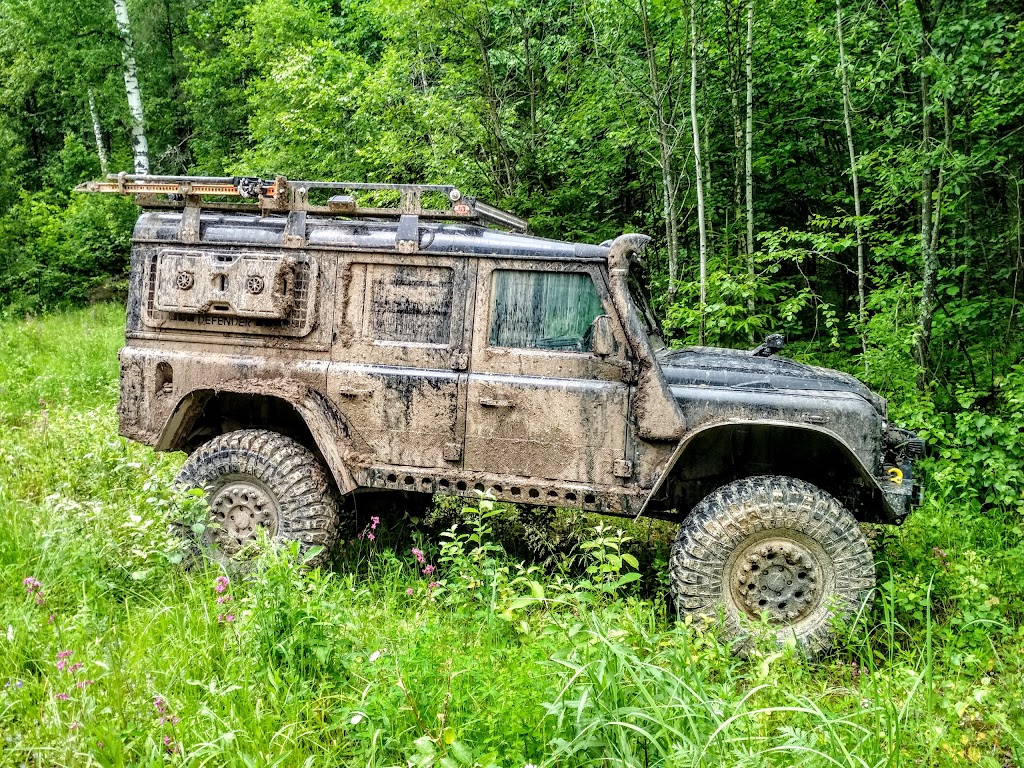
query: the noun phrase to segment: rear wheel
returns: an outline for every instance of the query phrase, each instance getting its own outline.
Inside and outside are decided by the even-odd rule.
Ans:
[[[190,527],[182,532],[201,553],[221,561],[231,560],[256,539],[261,528],[272,538],[299,542],[304,554],[318,548],[306,563],[315,566],[325,563],[339,531],[340,514],[330,480],[320,461],[306,448],[291,438],[266,430],[240,430],[216,437],[196,450],[187,460],[176,477],[176,483],[187,488],[204,488],[209,506],[209,516],[201,535],[193,534]]]
[[[682,613],[723,618],[725,632],[733,640],[747,636],[743,620],[765,620],[779,643],[793,637],[809,654],[823,651],[832,644],[834,621],[851,619],[868,601],[875,582],[873,557],[867,542],[852,514],[829,494],[808,483],[788,477],[770,476],[749,478],[723,486],[700,502],[680,528],[670,559],[670,576],[675,603]]]

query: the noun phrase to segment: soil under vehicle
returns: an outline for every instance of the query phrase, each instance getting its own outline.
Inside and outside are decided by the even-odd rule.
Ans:
[[[212,521],[203,542],[230,557],[261,528],[327,555],[345,515],[358,514],[373,493],[488,495],[497,500],[680,521],[670,565],[675,604],[684,612],[724,615],[728,631],[738,634],[741,617],[762,618],[812,651],[829,645],[832,615],[849,616],[865,602],[874,586],[874,561],[858,522],[900,523],[919,499],[911,465],[925,446],[915,435],[888,423],[884,401],[851,376],[774,357],[775,338],[752,352],[709,348],[665,349],[645,296],[639,256],[649,238],[629,234],[597,246],[560,242],[480,226],[482,219],[525,232],[525,223],[446,186],[367,185],[252,179],[122,176],[80,189],[134,194],[145,209],[134,230],[125,348],[121,352],[120,432],[159,450],[188,452],[179,480],[207,490]]]

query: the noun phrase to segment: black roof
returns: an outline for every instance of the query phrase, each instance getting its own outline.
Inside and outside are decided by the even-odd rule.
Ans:
[[[418,248],[414,253],[446,255],[480,255],[516,258],[599,261],[606,259],[608,246],[565,242],[460,223],[446,223],[403,217],[404,221],[365,219],[354,220],[335,217],[306,215],[305,220],[305,248],[312,250],[353,250],[377,252],[398,252],[399,228],[404,239],[410,231],[418,233]],[[200,217],[200,244],[212,246],[255,246],[267,248],[283,247],[287,217],[283,215],[260,216],[247,214],[203,212]],[[181,211],[145,211],[140,215],[134,231],[134,241],[140,243],[182,244],[179,233],[182,217]]]

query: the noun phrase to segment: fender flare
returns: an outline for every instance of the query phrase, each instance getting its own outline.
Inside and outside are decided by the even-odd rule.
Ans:
[[[188,430],[210,399],[221,392],[263,397],[271,397],[286,403],[292,407],[305,424],[324,459],[341,495],[346,495],[359,487],[352,474],[350,466],[357,454],[352,444],[351,433],[347,420],[320,391],[312,388],[307,389],[294,399],[283,397],[279,387],[274,390],[254,389],[252,380],[245,382],[245,388],[227,385],[217,389],[197,389],[184,394],[174,406],[154,447],[160,451],[179,450],[183,433]]]
[[[675,468],[686,452],[697,439],[717,430],[733,428],[756,426],[812,433],[824,437],[858,473],[860,479],[878,492],[888,513],[892,514],[888,499],[883,488],[857,455],[838,434],[826,428],[771,419],[759,419],[757,420],[727,420],[710,423],[690,432],[680,441],[667,461],[656,482],[646,497],[637,516],[643,515],[659,492],[671,476]]]

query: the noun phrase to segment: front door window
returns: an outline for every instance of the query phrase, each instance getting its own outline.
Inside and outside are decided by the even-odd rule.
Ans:
[[[489,346],[496,347],[554,350],[572,352],[589,352],[592,348],[592,340],[589,331],[595,318],[604,313],[601,302],[591,276],[584,272],[548,272],[499,269],[493,272],[492,304],[490,317]]]

